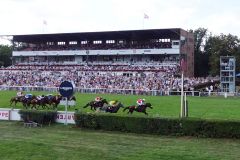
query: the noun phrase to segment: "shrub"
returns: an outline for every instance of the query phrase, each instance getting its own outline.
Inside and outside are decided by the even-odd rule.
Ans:
[[[78,127],[96,129],[100,129],[113,131],[117,131],[137,133],[157,134],[164,135],[173,135],[177,136],[181,135],[186,136],[209,137],[220,138],[240,138],[240,122],[236,121],[235,122],[231,121],[213,120],[194,119],[190,118],[182,119],[160,118],[146,117],[128,116],[124,116],[109,114],[99,114],[91,113],[89,114],[85,113],[79,112],[75,114],[75,122]]]
[[[40,124],[46,124],[55,123],[56,118],[57,114],[57,112],[55,111],[45,111],[29,110],[20,110],[19,113],[21,117],[24,122],[32,121]]]

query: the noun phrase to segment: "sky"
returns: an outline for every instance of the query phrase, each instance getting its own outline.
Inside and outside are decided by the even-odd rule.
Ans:
[[[174,28],[182,28],[186,30],[191,29],[195,29],[202,27],[207,29],[214,34],[231,34],[240,37],[240,0],[0,0],[0,35],[34,34],[55,33],[84,32],[105,31],[126,30],[149,29]],[[145,13],[149,18],[144,18]],[[4,41],[3,37],[0,42],[0,43]]]

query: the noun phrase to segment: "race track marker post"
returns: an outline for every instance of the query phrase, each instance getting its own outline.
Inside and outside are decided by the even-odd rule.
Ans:
[[[59,92],[62,97],[65,98],[66,102],[65,109],[65,123],[63,124],[67,125],[67,124],[68,115],[67,117],[68,112],[67,114],[68,103],[68,99],[74,94],[74,90],[73,85],[71,82],[67,81],[63,81],[60,85],[59,88]]]

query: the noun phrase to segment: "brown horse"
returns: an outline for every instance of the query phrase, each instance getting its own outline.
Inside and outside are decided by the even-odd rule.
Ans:
[[[101,111],[103,111],[111,113],[117,113],[120,108],[124,108],[123,104],[119,102],[118,103],[116,106],[109,106],[103,107],[102,106]]]
[[[103,104],[108,104],[107,100],[105,99],[102,100],[98,102],[94,101],[92,101],[86,104],[83,108],[85,108],[89,106],[91,107],[91,110],[96,110],[98,108],[102,109],[101,108],[105,105]]]
[[[151,108],[152,109],[151,103],[146,103],[145,105],[135,106],[129,106],[123,109],[125,110],[122,111],[129,110],[128,113],[132,114],[134,111],[141,112],[145,114],[146,115],[148,115],[147,111],[146,113],[146,108]]]
[[[60,95],[56,95],[54,96],[49,100],[49,104],[51,104],[53,108],[53,109],[57,109],[57,107],[62,99],[62,96]]]
[[[36,96],[34,95],[30,96],[32,97],[26,98],[25,96],[23,97],[21,103],[22,101],[23,106],[27,109],[29,107],[31,107],[32,109],[35,108],[37,109],[35,104],[37,100]],[[32,104],[32,107],[31,106]]]
[[[14,107],[16,107],[16,105],[18,102],[22,102],[22,101],[24,97],[25,96],[14,96],[16,97],[12,97],[10,100],[10,105],[11,107],[14,102]]]

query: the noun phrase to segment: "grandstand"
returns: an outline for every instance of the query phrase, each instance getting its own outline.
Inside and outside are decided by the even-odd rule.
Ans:
[[[187,65],[186,75],[192,78],[194,71],[193,59],[194,45],[194,41],[193,34],[179,28],[174,29],[162,29],[140,30],[119,31],[97,32],[73,33],[49,34],[25,35],[14,35],[13,38],[14,49],[13,54],[13,61],[15,65],[69,65],[131,65],[154,66],[159,65],[163,66],[178,65],[180,64],[180,58],[185,58]]]
[[[161,29],[139,30],[119,31],[97,32],[71,33],[47,34],[25,35],[13,35],[13,65],[7,68],[0,69],[0,86],[8,87],[11,86],[18,87],[22,86],[29,87],[58,87],[61,82],[65,80],[73,81],[78,89],[88,89],[88,92],[94,89],[103,89],[105,93],[120,93],[122,90],[138,94],[144,92],[153,91],[154,95],[161,95],[168,94],[172,91],[179,91],[181,87],[181,80],[180,75],[181,71],[180,63],[184,62],[184,71],[186,76],[184,86],[186,91],[194,91],[194,86],[211,81],[211,79],[197,78],[193,78],[194,70],[194,41],[193,34],[179,28],[173,29]]]

